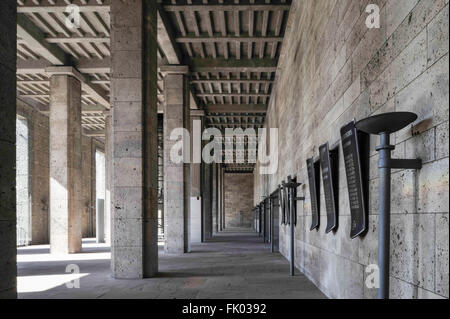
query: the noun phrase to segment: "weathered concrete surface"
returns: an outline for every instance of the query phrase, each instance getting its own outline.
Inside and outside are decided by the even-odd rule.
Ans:
[[[82,234],[83,238],[94,237],[95,235],[96,212],[95,201],[95,190],[93,190],[93,185],[95,185],[95,163],[94,158],[95,154],[92,139],[83,135],[81,139],[82,157],[81,176],[83,188],[81,189],[82,205],[80,211],[82,227]]]
[[[189,252],[190,212],[191,199],[190,194],[190,164],[181,159],[172,158],[172,150],[176,144],[186,145],[190,140],[184,141],[187,136],[183,137],[178,136],[179,140],[175,140],[171,139],[171,134],[177,129],[183,128],[190,132],[190,121],[189,86],[187,74],[183,73],[178,73],[175,69],[173,73],[169,73],[165,75],[164,80],[165,106],[164,104],[164,212],[165,234],[165,252],[173,254],[180,254]],[[188,160],[191,158],[184,153],[181,155]],[[187,152],[186,147],[182,150]]]
[[[224,230],[225,226],[225,195],[224,190],[225,192],[225,185],[224,187],[225,181],[225,170],[223,166],[221,164],[220,169],[220,203],[219,222],[219,231],[220,231]]]
[[[108,248],[104,245],[86,242],[83,245],[83,254],[77,254],[76,262],[80,267],[81,272],[89,275],[80,277],[80,289],[68,289],[64,283],[72,281],[71,275],[64,272],[68,261],[64,258],[56,258],[48,254],[48,246],[40,246],[20,248],[18,259],[19,283],[19,298],[135,298],[194,299],[199,298],[240,299],[313,299],[326,297],[303,275],[289,276],[289,263],[278,253],[272,254],[267,244],[263,244],[254,233],[236,233],[231,232],[220,234],[208,243],[192,245],[193,250],[190,254],[176,255],[169,255],[160,250],[160,272],[157,277],[141,280],[116,280],[110,277]],[[40,288],[44,291],[26,291],[26,284],[33,278],[42,278],[41,282],[35,284],[35,289]],[[62,275],[59,281],[52,282],[56,276],[48,276],[48,273]],[[36,263],[29,262],[33,260],[47,264],[45,268]]]
[[[212,231],[213,235],[217,233],[218,231],[218,168],[219,164],[215,163],[213,163],[212,170],[212,186],[211,184],[212,190]]]
[[[212,238],[213,231],[212,208],[212,164],[203,163],[202,167],[203,169],[202,179],[203,181],[202,186],[203,200],[203,204],[202,214],[203,212],[202,221],[202,241],[204,242]]]
[[[222,176],[222,168],[220,163],[217,168],[217,198],[218,202],[217,204],[218,208],[217,215],[217,232],[220,232],[222,229],[221,221],[222,217],[221,218],[222,212],[222,200],[223,202],[222,195],[222,183],[223,185]]]
[[[71,76],[65,75],[53,75],[50,79],[50,237],[51,253],[59,254],[75,253],[81,251],[81,240],[82,236],[81,227],[82,199],[81,195],[82,185],[81,125],[81,84],[79,80]]]
[[[9,31],[0,33],[0,75],[1,73],[0,84],[1,88],[0,93],[0,150],[2,154],[0,162],[0,257],[0,298],[16,298],[16,192],[15,188],[16,176],[16,152],[15,148],[16,138],[16,37],[16,1],[10,0],[0,2],[0,29]]]
[[[410,126],[394,135],[391,140],[395,145],[394,157],[421,157],[424,161],[424,168],[418,172],[394,170],[392,180],[391,275],[391,296],[395,298],[413,298],[448,297],[448,216],[449,210],[448,123],[449,117],[448,0],[386,0],[372,1],[380,6],[381,29],[366,28],[366,5],[373,2],[354,0],[306,0],[294,2],[291,10],[274,91],[272,95],[265,126],[279,128],[279,153],[280,165],[276,174],[269,176],[255,175],[255,205],[261,196],[270,194],[286,176],[297,174],[299,182],[307,183],[306,158],[318,155],[318,146],[328,141],[332,145],[340,141],[339,128],[354,118],[358,120],[379,113],[397,111],[409,111],[417,113],[420,118],[413,124],[420,128],[419,134],[412,136]],[[308,184],[303,185],[298,192],[300,196],[306,196],[306,203],[298,203],[297,209],[299,221],[296,228],[296,264],[327,296],[337,298],[375,298],[378,291],[365,287],[366,266],[377,263],[378,221],[378,208],[377,137],[371,137],[369,232],[364,238],[349,239],[350,214],[344,164],[340,149],[339,200],[339,227],[335,233],[325,234],[322,226],[319,230],[310,232],[311,214]],[[280,225],[280,251],[288,257],[289,238],[288,227]],[[325,211],[321,210],[321,226],[326,223]],[[324,207],[323,188],[320,206]]]
[[[112,209],[112,256],[111,265],[114,278],[141,278],[156,275],[158,268],[157,239],[157,130],[156,85],[157,68],[156,63],[156,8],[146,10],[149,25],[147,37],[143,36],[143,0],[112,0],[111,5],[111,73],[112,139]],[[144,51],[151,58],[143,62],[143,38],[152,42]],[[148,79],[143,78],[144,72],[148,72]],[[143,96],[144,91],[147,95]]]
[[[253,178],[252,174],[238,174],[226,173],[224,176],[224,199],[225,209],[224,213],[225,215],[225,228],[231,228],[235,227],[252,228],[253,214],[252,210],[254,206],[253,203]]]

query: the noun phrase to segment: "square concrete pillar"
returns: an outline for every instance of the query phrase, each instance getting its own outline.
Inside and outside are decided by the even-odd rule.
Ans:
[[[221,213],[222,207],[221,209],[222,203],[221,188],[223,183],[221,175],[221,164],[217,164],[217,232],[220,232],[221,230]]]
[[[114,278],[141,278],[154,276],[158,270],[157,223],[157,121],[157,18],[156,1],[144,0],[111,0],[111,100],[113,125],[111,126],[112,148],[112,175],[111,186],[112,203],[111,207],[112,233],[112,270]]]
[[[202,205],[201,182],[201,171],[202,163],[198,163],[194,162],[194,157],[200,157],[201,162],[201,149],[202,144],[201,135],[203,131],[203,116],[195,115],[195,116],[191,114],[191,143],[192,155],[191,157],[192,161],[190,167],[190,243],[200,243],[202,239],[201,219],[202,213]],[[193,143],[200,143],[200,148],[197,150]],[[194,141],[199,136],[200,140]],[[194,156],[194,152],[200,153]]]
[[[62,75],[51,75],[50,80],[50,196],[50,250],[52,254],[61,254],[76,253],[81,251],[82,234],[81,221],[83,210],[83,205],[81,195],[82,186],[81,171],[81,82],[72,75],[60,74]]]
[[[224,176],[225,171],[223,166],[221,166],[220,169],[220,177],[221,181],[220,190],[221,203],[219,220],[220,222],[220,231],[223,231],[225,228],[225,198],[224,193],[225,187],[225,174]]]
[[[202,178],[203,182],[202,184],[203,202],[202,231],[203,235],[202,239],[204,242],[212,238],[212,231],[213,227],[212,214],[213,216],[212,209],[212,164],[203,163],[203,174]]]
[[[213,235],[217,233],[218,231],[218,164],[213,162],[212,167],[212,182],[211,186],[212,196],[212,231]]]
[[[180,254],[189,252],[190,248],[189,232],[190,216],[190,164],[185,161],[177,162],[177,160],[171,157],[172,149],[179,141],[169,139],[174,130],[182,128],[190,132],[190,94],[188,78],[187,76],[188,68],[183,66],[165,66],[160,69],[164,74],[164,91],[165,95],[164,118],[164,212],[165,234],[165,252],[172,254]],[[187,146],[190,141],[183,138],[183,144]]]
[[[0,3],[0,29],[4,31],[0,33],[0,134],[0,151],[2,155],[0,157],[0,299],[17,297],[16,288],[16,278],[17,274],[16,257],[16,192],[15,188],[16,182],[16,103],[16,48],[17,44],[16,31],[16,12],[17,2],[13,0],[2,0]]]

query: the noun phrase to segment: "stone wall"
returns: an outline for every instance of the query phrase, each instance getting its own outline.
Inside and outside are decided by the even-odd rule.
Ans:
[[[225,217],[225,228],[232,228],[236,227],[251,228],[253,216],[252,210],[253,206],[253,176],[250,174],[241,174],[225,173],[224,177]]]
[[[279,128],[279,168],[275,175],[262,176],[255,170],[255,205],[263,195],[270,194],[287,175],[297,174],[299,182],[307,183],[298,189],[299,196],[306,195],[306,201],[297,203],[298,221],[296,228],[296,266],[308,276],[327,296],[334,298],[375,298],[378,290],[365,287],[366,266],[377,263],[378,215],[377,138],[371,138],[369,232],[363,237],[350,240],[350,215],[346,180],[340,143],[339,128],[354,118],[358,120],[374,114],[395,111],[413,111],[420,117],[413,125],[418,134],[413,135],[411,126],[394,135],[391,142],[396,146],[394,157],[422,158],[425,164],[420,171],[394,170],[392,177],[391,268],[391,298],[437,298],[449,296],[449,157],[448,124],[449,117],[448,0],[302,0],[293,3],[285,37],[275,87],[271,98],[265,126]],[[332,145],[339,145],[339,226],[336,232],[325,234],[326,214],[322,208],[319,231],[310,231],[311,214],[306,164],[306,158],[318,156],[318,146],[328,141]],[[368,15],[365,10],[368,3],[375,3],[380,7],[381,29],[368,29],[365,22]],[[280,225],[280,252],[288,257],[288,228]],[[321,208],[325,204],[321,188]]]

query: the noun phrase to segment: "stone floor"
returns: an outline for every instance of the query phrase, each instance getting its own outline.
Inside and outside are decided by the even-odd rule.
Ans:
[[[286,299],[309,298],[326,298],[304,275],[299,273],[294,277],[289,277],[289,262],[278,253],[271,254],[268,244],[264,244],[253,232],[238,232],[224,232],[215,237],[211,242],[193,245],[193,252],[180,256],[168,256],[160,249],[159,273],[158,277],[142,280],[114,280],[110,274],[110,248],[103,244],[97,244],[91,239],[83,240],[83,253],[58,257],[49,255],[49,245],[18,248],[18,284],[19,298],[193,298],[216,298],[220,299],[235,298],[279,298]],[[79,266],[80,274],[66,272],[66,267],[71,264]],[[79,278],[79,288],[68,288],[66,283],[72,283]]]

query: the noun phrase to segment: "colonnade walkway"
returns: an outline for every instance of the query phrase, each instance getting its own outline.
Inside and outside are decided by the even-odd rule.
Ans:
[[[49,245],[44,245],[18,248],[18,298],[183,298],[216,298],[220,299],[235,298],[253,298],[257,299],[272,298],[287,299],[326,298],[304,275],[299,273],[294,277],[289,276],[289,263],[280,253],[270,253],[270,248],[253,231],[231,230],[217,234],[209,243],[193,244],[191,253],[182,255],[166,255],[160,245],[159,262],[159,273],[157,277],[139,280],[116,280],[111,277],[110,264],[110,248],[104,244],[96,244],[93,239],[83,239],[83,253],[61,256],[49,255]],[[70,273],[74,270],[79,269],[79,273]],[[79,289],[75,286],[79,278]]]

